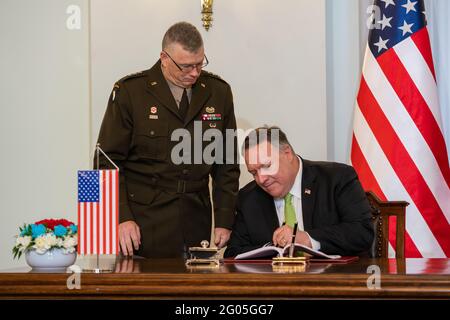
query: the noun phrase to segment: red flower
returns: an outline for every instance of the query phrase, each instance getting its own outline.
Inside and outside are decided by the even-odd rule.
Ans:
[[[65,219],[44,219],[34,223],[37,224],[42,224],[46,226],[48,228],[52,230],[54,230],[54,227],[58,225],[63,225],[64,227],[68,227],[73,224],[72,222]]]

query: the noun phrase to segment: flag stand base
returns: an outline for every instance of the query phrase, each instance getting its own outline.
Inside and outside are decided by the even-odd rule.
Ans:
[[[83,272],[90,273],[95,273],[99,274],[100,273],[111,273],[114,271],[111,269],[104,269],[96,268],[94,269],[82,269]]]
[[[88,265],[88,267],[87,268],[83,268],[82,271],[88,273],[94,273],[98,274],[103,273],[111,273],[113,272],[113,268],[111,268],[108,266],[100,266],[100,255],[98,254],[95,255],[96,260],[95,263],[89,263],[89,260],[86,261]]]

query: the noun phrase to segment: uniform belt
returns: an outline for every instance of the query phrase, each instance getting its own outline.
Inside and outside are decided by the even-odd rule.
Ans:
[[[208,188],[208,184],[207,180],[191,181],[193,180],[176,180],[170,181],[158,180],[154,180],[149,183],[154,187],[162,189],[166,191],[178,193],[189,193],[196,192],[204,190]]]

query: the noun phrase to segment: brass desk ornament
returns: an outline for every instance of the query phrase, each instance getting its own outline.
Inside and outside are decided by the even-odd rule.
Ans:
[[[298,223],[296,221],[293,228],[293,232],[291,238],[291,243],[289,249],[289,254],[286,258],[286,256],[279,256],[272,259],[272,267],[274,268],[283,269],[294,266],[301,266],[305,267],[309,258],[304,256],[302,253],[300,256],[294,256],[295,242],[298,227]]]
[[[218,257],[217,258],[218,250],[219,249],[215,248],[209,247],[209,243],[206,239],[201,242],[201,247],[190,247],[189,252],[190,258],[186,262],[186,267],[203,268],[217,268],[221,265]]]
[[[293,265],[306,265],[308,261],[308,258],[304,257],[274,257],[272,260],[272,266]]]

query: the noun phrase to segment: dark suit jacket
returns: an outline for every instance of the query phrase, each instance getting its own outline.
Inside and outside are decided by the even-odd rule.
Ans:
[[[373,241],[374,233],[371,218],[370,206],[353,167],[343,164],[327,162],[317,162],[302,160],[303,164],[302,185],[302,202],[304,229],[311,237],[321,243],[321,251],[328,254],[351,255],[361,255],[368,252]],[[260,247],[266,243],[271,241],[274,230],[279,227],[279,223],[273,198],[252,181],[239,191],[236,218],[230,240],[224,255],[230,257]]]

